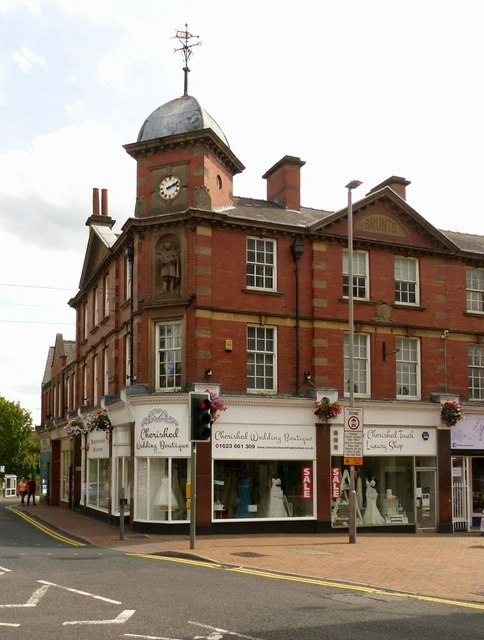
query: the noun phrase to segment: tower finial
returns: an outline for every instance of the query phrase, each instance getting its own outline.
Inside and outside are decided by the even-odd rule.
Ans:
[[[186,22],[184,31],[177,30],[175,37],[180,42],[182,46],[173,50],[176,52],[181,50],[185,65],[183,68],[184,74],[184,96],[188,96],[188,74],[190,70],[188,66],[188,61],[192,54],[192,47],[202,45],[200,40],[189,45],[189,41],[193,38],[199,38],[199,36],[190,34],[187,29],[188,25]]]

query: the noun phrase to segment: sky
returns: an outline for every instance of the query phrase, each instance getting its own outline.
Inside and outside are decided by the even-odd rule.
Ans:
[[[307,163],[301,170],[301,205],[335,211],[347,206],[346,183],[356,178],[364,183],[353,195],[354,202],[392,174],[408,179],[407,203],[438,229],[484,235],[484,221],[480,174],[484,144],[483,37],[484,3],[480,0],[298,0],[248,0],[239,3],[215,0],[0,0],[0,395],[30,411],[35,425],[40,421],[41,384],[49,349],[59,332],[68,340],[75,339],[75,316],[67,301],[77,293],[89,231],[84,224],[91,213],[93,187],[109,189],[109,213],[116,221],[115,232],[134,212],[136,166],[121,145],[135,142],[144,119],[159,106],[183,94],[183,62],[175,32],[186,28],[202,43],[192,49],[188,91],[219,124],[246,170],[234,180],[235,195],[265,199],[266,183],[261,176],[285,155],[297,156]]]

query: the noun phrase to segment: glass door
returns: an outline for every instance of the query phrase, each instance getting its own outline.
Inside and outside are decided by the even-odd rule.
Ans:
[[[416,530],[436,530],[436,474],[435,470],[416,469],[415,497],[416,509]]]

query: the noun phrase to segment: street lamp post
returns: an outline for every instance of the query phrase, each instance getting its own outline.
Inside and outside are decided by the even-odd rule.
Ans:
[[[348,192],[348,296],[348,311],[349,365],[348,379],[349,389],[349,406],[352,408],[354,404],[354,303],[353,280],[353,222],[352,199],[352,190],[357,188],[363,183],[357,180],[353,180],[346,185]],[[356,501],[355,478],[355,470],[352,464],[350,470],[349,516],[349,543],[356,543]]]

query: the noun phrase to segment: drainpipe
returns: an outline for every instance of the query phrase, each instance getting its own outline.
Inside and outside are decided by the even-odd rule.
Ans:
[[[299,342],[300,321],[299,302],[299,272],[298,263],[304,252],[304,245],[295,241],[291,248],[293,257],[295,264],[295,328],[296,332],[295,345],[296,352],[295,357],[296,384],[295,388],[296,394],[298,397],[300,393],[300,365]]]
[[[129,380],[129,386],[133,385],[134,381],[134,364],[133,360],[134,356],[134,242],[132,238],[129,244],[126,248],[126,256],[129,264],[130,272],[130,345],[129,343],[130,350],[129,357],[130,357]]]

